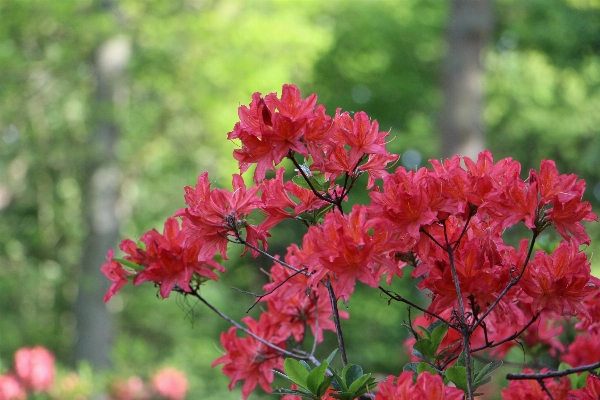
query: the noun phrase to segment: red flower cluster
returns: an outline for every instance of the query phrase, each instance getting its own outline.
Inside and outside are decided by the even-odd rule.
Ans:
[[[281,99],[274,92],[262,98],[259,93],[254,93],[250,107],[241,106],[238,113],[240,120],[229,134],[227,139],[239,139],[242,144],[242,149],[234,151],[234,157],[239,161],[240,171],[245,172],[251,164],[256,164],[254,179],[259,184],[265,177],[266,170],[273,170],[291,151],[313,160],[313,169],[327,175],[332,182],[342,174],[347,173],[352,175],[364,170],[371,175],[370,186],[374,183],[372,179],[384,176],[386,164],[397,159],[396,155],[389,154],[385,148],[385,137],[389,134],[378,131],[378,123],[370,120],[364,112],[356,113],[353,119],[348,112],[342,113],[338,110],[334,119],[325,114],[325,108],[321,105],[315,106],[317,98],[315,93],[303,101],[297,87],[293,85],[283,85]],[[364,161],[369,161],[361,166]]]
[[[419,375],[415,383],[413,383],[413,374],[410,372],[404,372],[400,374],[398,378],[389,375],[386,380],[379,383],[378,387],[379,391],[374,400],[412,400],[416,399],[429,400],[461,400],[464,396],[464,392],[456,388],[444,386],[442,378],[438,375],[432,375],[430,372],[426,371]]]
[[[569,392],[571,389],[571,382],[567,376],[561,378],[557,381],[553,379],[548,379],[544,380],[544,385],[553,397],[551,397],[545,392],[540,383],[534,380],[516,380],[510,381],[508,388],[502,391],[502,399],[507,400],[536,399],[543,400],[548,400],[552,399],[557,400],[566,400]],[[535,371],[525,368],[524,373],[532,373]],[[541,372],[548,372],[548,368],[544,368]]]
[[[462,310],[465,323],[478,328],[470,335],[474,347],[504,342],[493,351],[502,356],[515,342],[506,339],[520,330],[528,340],[535,331],[539,339],[562,351],[554,335],[561,331],[548,318],[578,315],[587,330],[600,308],[594,300],[600,281],[590,275],[590,265],[579,246],[591,242],[581,222],[597,220],[589,202],[581,201],[586,184],[574,175],[560,175],[553,161],[542,160],[539,171],[532,171],[522,180],[520,163],[509,158],[494,162],[491,152],[483,151],[476,160],[456,156],[442,162],[431,159],[432,169],[406,170],[400,167],[390,174],[385,168],[398,157],[387,152],[385,139],[388,135],[362,111],[353,115],[337,110],[333,118],[327,115],[314,94],[303,100],[297,87],[285,84],[280,98],[274,92],[264,97],[255,92],[250,105],[239,107],[239,121],[227,138],[241,141],[241,148],[233,152],[242,174],[255,164],[254,185],[248,189],[240,175],[233,175],[232,190],[212,189],[206,173],[201,175],[195,188],[185,187],[186,207],[176,214],[182,221],[181,227],[175,218],[168,219],[162,235],[153,229],[142,236],[140,245],[126,239],[121,245],[125,259],[115,259],[111,251],[102,270],[113,283],[104,300],[114,295],[132,277],[135,285],[149,280],[159,285],[162,298],[175,288],[191,294],[206,279],[218,280],[214,270],[224,272],[224,268],[212,259],[218,254],[227,260],[227,245],[231,242],[243,245],[255,257],[266,251],[270,228],[291,217],[309,226],[300,247],[292,243],[283,261],[277,258],[261,301],[268,305],[258,321],[245,317],[247,337],[238,337],[235,326],[220,337],[226,353],[212,365],[224,363],[223,372],[232,379],[230,387],[242,379],[244,399],[258,385],[269,392],[273,377],[272,368],[282,368],[282,351],[291,343],[302,343],[309,328],[318,343],[324,330],[335,330],[329,299],[331,289],[337,298],[349,299],[357,280],[375,288],[385,276],[388,283],[409,264],[420,288],[432,297],[428,312],[456,322],[456,310]],[[444,388],[440,377],[421,373],[415,385],[404,372],[394,385],[391,380],[380,384],[377,399],[424,398],[459,398],[458,389]],[[367,205],[356,205],[346,214],[341,206],[360,175],[367,172],[371,202]],[[535,238],[552,225],[563,239],[554,252],[532,251]],[[532,232],[532,240],[523,240],[517,248],[509,245],[502,239],[507,228],[521,222]],[[266,179],[267,170],[275,170],[285,157],[298,168],[293,180],[284,181],[284,169],[277,169],[274,178]],[[450,328],[444,343],[461,345],[458,331]],[[253,226],[248,216],[255,211],[265,217],[261,223]],[[518,390],[524,383],[511,383],[508,394]]]
[[[245,317],[243,321],[248,327],[249,335],[243,338],[236,336],[237,328],[231,327],[228,332],[221,335],[221,344],[227,353],[213,362],[213,366],[223,363],[223,373],[232,379],[228,388],[232,389],[237,381],[243,380],[242,395],[245,400],[258,384],[267,392],[271,391],[270,385],[274,377],[273,369],[283,369],[283,360],[277,350],[266,344],[267,342],[281,349],[286,347],[285,341],[279,339],[277,326],[270,319],[269,314],[263,314],[258,322],[249,317]]]
[[[160,293],[163,298],[168,297],[172,289],[177,285],[185,291],[190,291],[190,284],[193,280],[200,281],[207,279],[219,279],[213,270],[225,271],[221,265],[212,260],[214,253],[208,257],[200,251],[204,248],[200,242],[185,243],[187,230],[181,228],[177,219],[169,218],[165,223],[163,235],[154,229],[143,234],[138,245],[128,238],[122,242],[120,248],[126,254],[124,266],[113,258],[113,252],[109,251],[108,258],[109,262],[102,267],[102,271],[113,283],[106,294],[104,300],[108,301],[132,276],[135,285],[148,281],[154,282],[160,286]],[[134,264],[134,269],[128,266]]]

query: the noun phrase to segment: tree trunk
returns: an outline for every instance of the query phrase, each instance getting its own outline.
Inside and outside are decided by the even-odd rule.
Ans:
[[[112,338],[112,319],[109,311],[103,301],[103,296],[109,286],[109,282],[100,271],[100,267],[106,260],[107,251],[116,245],[119,232],[119,217],[117,211],[121,182],[120,173],[115,154],[115,144],[119,135],[119,128],[114,116],[114,110],[119,102],[119,87],[123,86],[124,72],[130,58],[131,49],[130,40],[121,36],[116,36],[101,44],[97,52],[95,64],[97,83],[93,118],[96,125],[91,142],[90,156],[86,170],[86,209],[89,231],[81,265],[81,270],[77,303],[75,309],[77,321],[77,341],[75,345],[75,359],[88,361],[93,367],[104,368],[110,367],[110,354]]]
[[[444,96],[444,102],[439,121],[439,126],[442,139],[442,157],[446,158],[458,154],[472,158],[485,148],[485,134],[482,122],[484,68],[482,58],[483,51],[488,41],[493,21],[493,5],[492,0],[452,0],[450,10],[447,32],[447,52],[443,66],[442,81],[442,88]]]

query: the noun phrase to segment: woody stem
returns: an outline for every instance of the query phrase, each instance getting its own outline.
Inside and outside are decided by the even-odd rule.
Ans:
[[[336,328],[336,332],[338,340],[338,344],[342,359],[343,366],[345,367],[348,364],[347,359],[344,342],[342,331],[337,304],[337,300],[329,279],[329,275],[328,277],[322,280],[322,281],[328,291],[331,303],[332,313],[333,311],[334,323]]]

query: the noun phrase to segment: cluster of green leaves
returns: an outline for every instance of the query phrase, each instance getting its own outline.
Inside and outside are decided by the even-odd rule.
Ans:
[[[465,360],[464,352],[461,352],[456,362],[445,370],[439,369],[439,362],[453,355],[451,349],[457,347],[452,345],[439,349],[448,330],[448,326],[439,320],[426,327],[417,326],[423,335],[419,335],[413,331],[413,334],[417,340],[413,347],[412,354],[421,361],[408,363],[404,368],[404,371],[412,371],[417,374],[427,371],[433,374],[441,375],[444,379],[445,384],[451,382],[458,388],[466,392],[468,388],[467,383],[467,370]],[[471,357],[471,371],[474,371],[472,383],[472,389],[475,390],[492,380],[491,374],[502,365],[502,361],[494,361],[484,365],[479,371],[475,370],[475,363]]]
[[[340,373],[329,366],[337,351],[337,348],[329,357],[318,366],[313,369],[306,361],[287,358],[284,363],[284,369],[285,373],[278,371],[273,371],[297,386],[299,389],[278,389],[274,390],[275,394],[287,395],[287,394],[300,396],[315,400],[320,400],[330,388],[333,390],[330,394],[334,398],[342,400],[352,400],[357,398],[366,393],[376,386],[376,380],[369,374],[364,374],[362,369],[359,365],[351,364],[347,364]]]

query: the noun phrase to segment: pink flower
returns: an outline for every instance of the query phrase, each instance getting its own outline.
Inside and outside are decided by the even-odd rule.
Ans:
[[[393,376],[389,376],[385,381],[380,382],[378,386],[379,390],[375,398],[377,400],[410,400],[414,399],[431,400],[461,400],[464,396],[464,392],[458,388],[452,387],[444,386],[442,378],[438,375],[433,375],[427,371],[420,374],[414,384],[411,372],[402,372],[397,379]]]
[[[152,379],[152,385],[156,393],[165,398],[172,400],[184,400],[188,387],[188,382],[184,373],[174,368],[164,368],[157,372]]]
[[[138,376],[132,376],[125,380],[116,380],[111,385],[110,391],[111,393],[110,398],[113,400],[146,400],[150,398],[149,392],[145,386],[143,380]]]
[[[17,378],[11,374],[6,375],[0,375],[0,400],[26,400],[27,396],[25,390],[20,384]]]
[[[14,356],[16,373],[19,379],[25,388],[38,392],[47,391],[52,384],[55,376],[54,355],[48,350],[40,345],[32,348],[22,348],[17,351]]]

